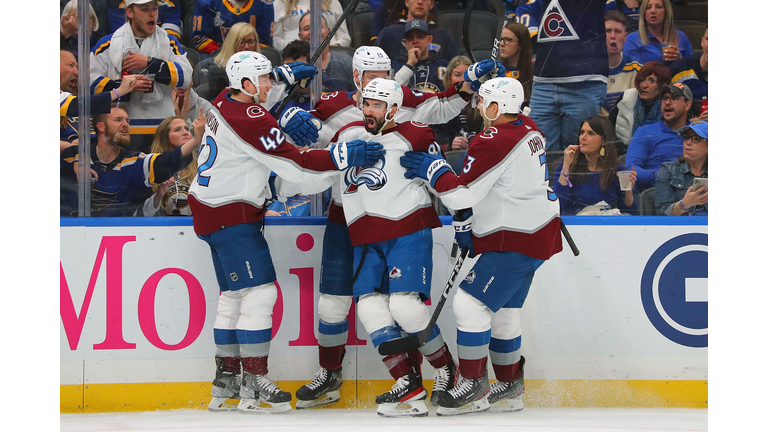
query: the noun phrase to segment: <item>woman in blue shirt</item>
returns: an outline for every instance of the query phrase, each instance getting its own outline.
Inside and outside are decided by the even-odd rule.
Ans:
[[[613,126],[607,118],[594,115],[583,122],[579,132],[579,145],[571,145],[565,149],[563,163],[557,167],[557,179],[553,188],[559,198],[561,215],[574,215],[586,207],[604,201],[613,208],[628,212],[635,211],[636,205],[632,190],[621,191],[617,173],[627,169],[618,162],[618,156],[615,145],[616,139]],[[630,177],[633,187],[636,179],[636,173],[633,168]]]
[[[689,56],[694,54],[692,46],[688,38],[682,31],[676,30],[673,20],[673,14],[670,0],[644,0],[640,7],[641,12],[638,31],[628,35],[623,49],[624,53],[634,60],[644,64],[650,61],[658,61],[668,64],[683,57]],[[675,46],[666,55],[663,53],[664,42]]]

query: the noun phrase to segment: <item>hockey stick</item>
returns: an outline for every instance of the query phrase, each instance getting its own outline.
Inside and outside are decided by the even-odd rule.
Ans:
[[[463,248],[450,275],[441,297],[437,304],[430,320],[426,328],[420,332],[416,334],[402,338],[386,341],[379,345],[378,350],[380,354],[385,356],[398,353],[410,351],[418,348],[426,344],[430,336],[438,318],[452,288],[463,263],[469,252],[469,248]]]
[[[359,1],[360,0],[351,0],[327,35],[323,40],[317,50],[308,61],[307,64],[314,65],[325,49],[329,44],[331,39],[346,19],[355,9]],[[299,81],[295,81],[288,89],[288,93],[274,112],[274,117],[277,118],[285,108],[289,101],[298,88]]]
[[[579,256],[580,252],[572,238],[567,228],[561,218],[560,223],[560,228],[563,235],[565,236],[566,240],[570,247],[574,255],[575,256]]]

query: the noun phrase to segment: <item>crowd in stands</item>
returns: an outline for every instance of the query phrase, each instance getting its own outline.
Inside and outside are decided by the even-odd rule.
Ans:
[[[504,0],[506,17],[497,54],[507,76],[522,82],[526,97],[521,112],[532,118],[546,138],[548,181],[560,200],[562,214],[707,215],[707,188],[694,179],[707,178],[708,64],[708,33],[705,14],[693,27],[689,18],[676,20],[675,13],[708,6],[706,0],[616,0],[581,2],[574,0]],[[78,75],[77,0],[60,0],[61,124],[61,216],[77,216],[78,81],[85,78],[90,83],[92,216],[190,215],[185,194],[196,172],[195,152],[191,151],[213,99],[229,85],[225,69],[228,58],[240,51],[258,51],[269,57],[275,67],[310,60],[310,0],[180,0],[90,0],[90,71]],[[460,29],[441,27],[441,14],[464,13],[465,2],[453,0],[361,0],[321,54],[322,93],[358,91],[353,78],[353,52],[362,45],[379,46],[391,60],[393,79],[417,93],[438,93],[464,80],[464,73],[472,63],[487,57],[491,49],[466,52]],[[460,172],[467,149],[484,128],[480,113],[469,102],[460,115],[442,125],[431,125],[439,145],[456,172]],[[350,0],[322,0],[321,39],[336,23]],[[269,215],[308,215],[309,197],[297,195],[291,203],[281,203]],[[308,87],[292,94],[287,107],[312,108]],[[631,171],[632,189],[621,188],[619,171]],[[494,12],[488,1],[475,0],[474,11]],[[551,5],[557,4],[562,19],[553,25]],[[577,11],[581,19],[568,21],[568,16]],[[492,48],[493,39],[480,43]],[[606,213],[594,212],[602,204]]]

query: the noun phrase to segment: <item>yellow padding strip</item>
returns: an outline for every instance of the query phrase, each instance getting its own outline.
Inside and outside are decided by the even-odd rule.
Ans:
[[[572,407],[585,408],[608,407],[612,408],[629,407],[708,408],[708,381],[622,380],[526,380],[526,391],[524,402],[527,407]],[[210,399],[210,382],[191,383],[149,383],[65,385],[60,386],[60,413],[149,411],[161,409],[206,409]],[[391,389],[394,381],[386,380],[358,381],[346,380],[341,389],[341,401],[323,408],[334,409],[375,409],[375,397]],[[303,381],[278,381],[278,386],[294,395],[297,389],[307,383]],[[429,390],[432,386],[432,380],[424,380],[424,386]],[[295,395],[291,403],[295,406]]]

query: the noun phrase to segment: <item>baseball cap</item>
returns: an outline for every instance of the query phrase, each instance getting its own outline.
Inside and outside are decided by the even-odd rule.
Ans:
[[[409,31],[416,30],[420,30],[430,35],[429,25],[424,21],[419,19],[414,19],[409,21],[405,24],[404,33],[402,34],[406,35]]]
[[[708,122],[700,120],[692,122],[688,125],[684,126],[679,129],[678,134],[682,137],[685,132],[690,129],[694,131],[699,137],[703,138],[708,139]]]
[[[661,91],[659,95],[663,97],[665,93],[670,92],[676,96],[680,96],[684,97],[686,101],[690,102],[693,98],[692,93],[690,89],[687,85],[680,83],[675,83],[669,84],[664,86]]]
[[[136,4],[145,4],[154,1],[158,1],[156,0],[125,0],[125,2],[124,6],[127,7]]]

